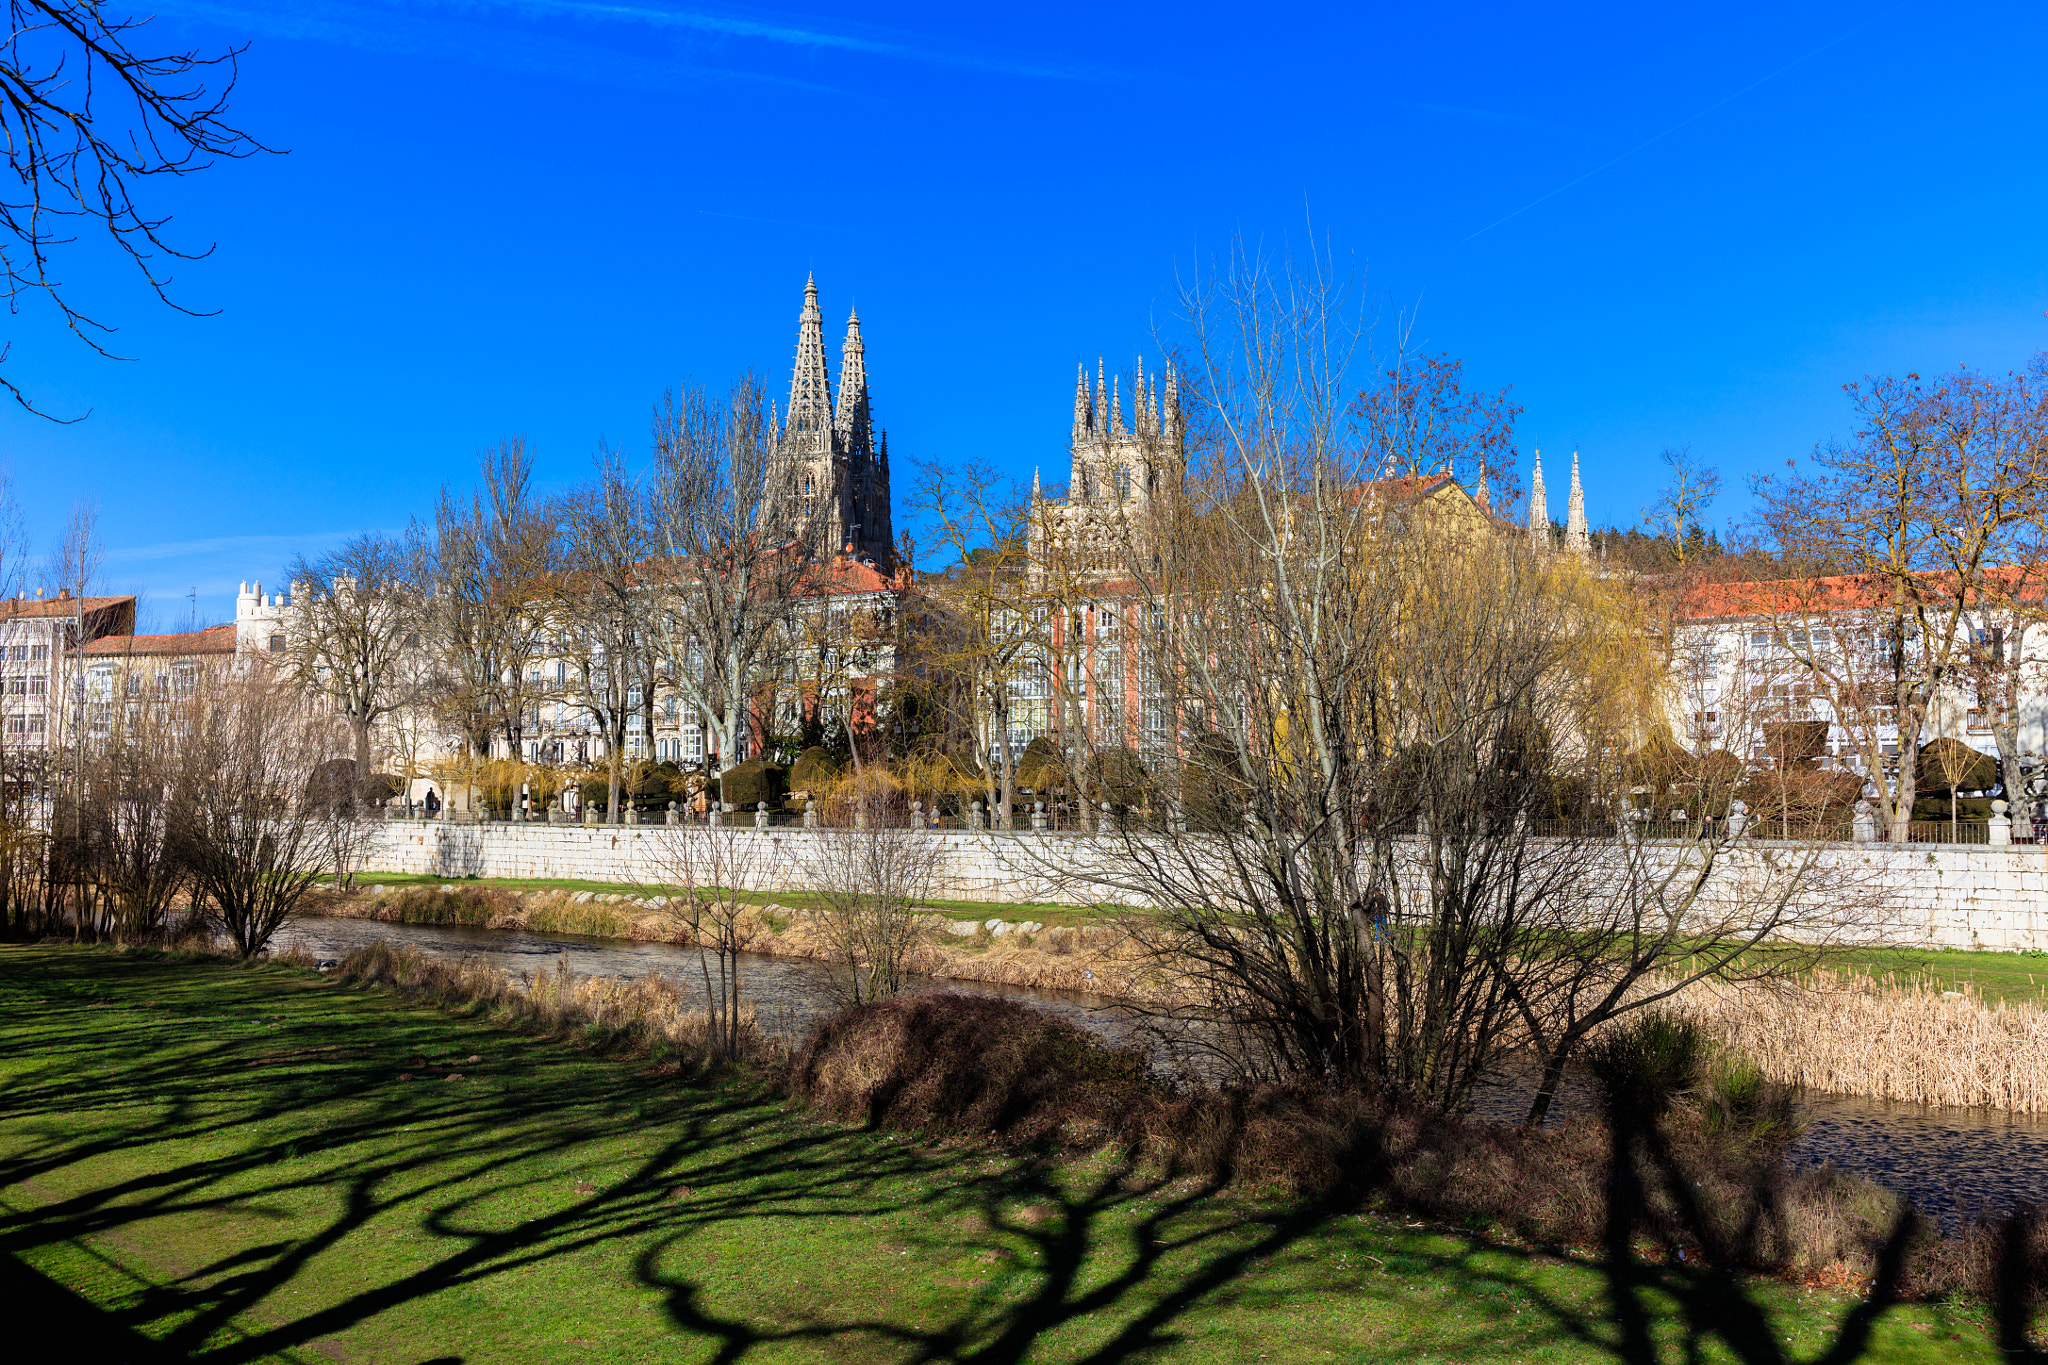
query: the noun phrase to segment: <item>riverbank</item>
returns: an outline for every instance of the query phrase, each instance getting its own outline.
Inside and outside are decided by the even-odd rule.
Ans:
[[[1036,919],[1040,907],[988,906],[919,915],[923,935],[908,965],[915,974],[935,978],[1085,993],[1144,1003],[1167,1004],[1179,998],[1170,983],[1123,925],[1112,918],[1065,913],[1065,924]],[[486,883],[430,881],[371,883],[354,892],[321,891],[308,902],[309,913],[398,923],[458,925],[694,946],[695,938],[681,917],[665,908],[666,898],[641,888],[631,892],[544,887],[528,890]],[[762,896],[745,918],[748,951],[809,961],[832,961],[836,954],[822,911],[795,898]]]
[[[1834,968],[1795,983],[1691,988],[1674,1003],[1701,1020],[1718,1040],[1753,1058],[1771,1080],[1826,1093],[1937,1106],[2048,1114],[2048,1009],[2039,1003],[2048,965],[2028,954],[1872,949],[1842,955]],[[1173,979],[1115,915],[1068,912],[1065,924],[1034,919],[1044,908],[957,903],[920,917],[926,932],[910,963],[916,974],[942,979],[1084,993],[1158,1006],[1183,1001]],[[690,931],[649,891],[412,879],[370,884],[353,893],[321,892],[309,907],[314,913],[411,924],[446,924],[690,945]],[[830,961],[835,953],[821,911],[794,899],[762,895],[750,921],[750,950],[800,960]]]
[[[204,1352],[236,1360],[461,1358],[471,1364],[711,1357],[780,1360],[1144,1359],[1175,1362],[1446,1357],[1471,1362],[1576,1362],[1638,1357],[1611,1309],[1621,1281],[1600,1260],[1333,1206],[1309,1208],[1257,1190],[1218,1191],[1121,1165],[1110,1152],[1051,1160],[980,1145],[931,1146],[811,1119],[742,1079],[686,1085],[632,1053],[613,1056],[496,1028],[283,966],[159,960],[104,950],[0,948],[0,1203],[16,1281],[98,1330],[67,1341],[117,1339],[130,1359]],[[1789,1355],[1914,1362],[1996,1360],[1982,1312],[1958,1305],[1907,1305],[1869,1313],[1839,1288],[1732,1279],[1678,1264],[1629,1267],[1658,1359],[1755,1359],[1758,1346]]]

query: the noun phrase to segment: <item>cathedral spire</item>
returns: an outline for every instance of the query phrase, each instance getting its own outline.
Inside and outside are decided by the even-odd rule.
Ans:
[[[1550,547],[1550,531],[1540,453],[1538,448],[1534,453],[1535,459],[1532,474],[1532,487],[1529,506],[1528,536],[1532,547],[1540,551],[1547,551]]]
[[[1090,427],[1091,408],[1084,361],[1077,364],[1077,386],[1074,400],[1073,431],[1072,441],[1077,444],[1083,440]]]
[[[1125,427],[1119,390],[1120,376],[1111,376],[1110,422],[1109,429],[1112,435],[1120,435],[1124,433]]]
[[[1109,425],[1108,414],[1108,396],[1103,359],[1098,357],[1098,372],[1094,392],[1094,426],[1097,433],[1106,433]]]
[[[1580,480],[1578,451],[1574,450],[1572,458],[1565,539],[1565,550],[1578,557],[1585,558],[1590,555],[1590,541]]]
[[[1177,372],[1170,363],[1166,370],[1165,391],[1162,404],[1162,430],[1168,444],[1177,446],[1180,436],[1179,394],[1177,384]]]
[[[862,452],[868,444],[870,420],[869,399],[864,357],[864,347],[857,310],[850,312],[843,344],[839,396],[835,427],[843,443],[853,452]]]
[[[828,431],[832,424],[832,403],[822,333],[822,318],[814,276],[808,276],[805,288],[805,300],[800,319],[799,339],[793,374],[788,416],[789,433]]]
[[[1142,356],[1137,358],[1134,382],[1133,410],[1133,429],[1140,434],[1149,434],[1150,429],[1149,412],[1149,393],[1143,368]]]

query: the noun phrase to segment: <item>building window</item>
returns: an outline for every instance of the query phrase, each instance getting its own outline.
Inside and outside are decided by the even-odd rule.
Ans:
[[[695,723],[687,723],[682,728],[682,737],[679,743],[682,757],[687,761],[694,763],[702,761],[704,753],[704,741],[701,727]]]
[[[16,695],[27,696],[28,676],[21,674],[16,674],[7,676],[6,683],[6,693],[11,696]]]
[[[677,722],[678,706],[676,698],[672,696],[665,699],[663,707],[663,720],[665,724],[673,725]]]
[[[30,646],[29,655],[30,661],[47,661],[49,653],[49,647],[46,643]]]
[[[1967,713],[1967,728],[1972,733],[1990,733],[1991,727],[1987,711],[1981,708],[1971,708]]]
[[[29,676],[29,695],[40,696],[47,694],[48,679],[46,675],[40,674],[34,674]]]
[[[285,635],[278,633],[274,633],[269,637],[268,644],[269,651],[273,653],[282,653],[285,648]]]
[[[15,645],[11,647],[9,658],[14,661],[27,661],[29,647],[25,645]]]
[[[28,733],[33,734],[41,734],[45,732],[46,718],[42,713],[37,713],[26,716]]]

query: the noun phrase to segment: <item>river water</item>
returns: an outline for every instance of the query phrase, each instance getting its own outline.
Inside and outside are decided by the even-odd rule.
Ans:
[[[1840,1169],[1908,1194],[1922,1211],[1952,1226],[1963,1216],[1998,1213],[2022,1202],[2048,1203],[2048,1117],[1981,1109],[1944,1108],[1810,1092],[1802,1098],[1810,1125],[1791,1151],[1794,1161],[1811,1165],[1831,1161]],[[629,978],[658,973],[701,991],[698,950],[677,945],[452,926],[426,926],[321,917],[298,920],[277,936],[276,948],[303,947],[318,959],[338,959],[354,948],[379,938],[449,959],[470,956],[517,974],[551,970],[562,960],[578,975]],[[748,954],[744,988],[767,1032],[797,1040],[836,1007],[831,968],[808,961]],[[930,979],[918,987],[1023,1000],[1120,1042],[1137,1038],[1137,1028],[1111,998],[981,982]],[[1505,1084],[1480,1098],[1482,1117],[1515,1122],[1526,1108],[1526,1090]],[[1589,1093],[1569,1087],[1559,1102],[1566,1112],[1591,1104]]]

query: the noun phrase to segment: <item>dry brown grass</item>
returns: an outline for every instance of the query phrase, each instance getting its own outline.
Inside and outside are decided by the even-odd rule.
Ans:
[[[628,981],[582,976],[569,972],[566,961],[525,981],[469,957],[455,962],[427,956],[413,947],[396,948],[379,941],[354,950],[341,961],[334,975],[341,981],[377,985],[454,1010],[485,1016],[494,1022],[550,1034],[579,1036],[585,1041],[627,1046],[701,1063],[711,1053],[709,1020],[703,1011],[686,1008],[689,992],[667,977],[650,975]],[[774,1062],[781,1052],[763,1036],[750,1011],[741,1018],[742,1055],[752,1061]]]
[[[1753,1059],[1774,1080],[1832,1093],[1904,1100],[1933,1105],[2001,1108],[2027,1113],[2048,1113],[2048,1010],[2026,1004],[1986,1003],[1969,990],[1951,994],[1850,975],[1819,975],[1799,985],[1692,988],[1679,1003],[1721,1041]],[[944,916],[923,916],[925,933],[910,962],[919,976],[1088,993],[1154,1005],[1185,1003],[1155,957],[1115,924],[1048,929],[1028,940],[1016,935],[959,937],[946,933]],[[568,892],[519,893],[491,887],[459,886],[450,891],[413,885],[383,895],[325,896],[319,912],[400,922],[450,923],[688,944],[690,936],[656,908],[623,896],[601,900]],[[769,904],[759,911],[754,949],[779,956],[828,961],[836,952],[817,911]]]
[[[1363,1205],[1549,1248],[1597,1248],[1605,1225],[1611,1143],[1606,1123],[1591,1115],[1535,1132],[1463,1120],[1380,1102],[1360,1092],[1308,1087],[1175,1088],[1145,1074],[1142,1057],[1013,1000],[943,995],[914,997],[846,1010],[821,1026],[789,1065],[789,1089],[833,1118],[938,1137],[973,1138],[1075,1151],[1113,1148],[1141,1182],[1192,1178],[1218,1186],[1239,1184],[1311,1198],[1354,1198]],[[1646,1172],[1647,1202],[1636,1223],[1668,1252],[1683,1247],[1696,1262],[1703,1249],[1675,1208],[1674,1191],[1685,1191],[1746,1269],[1850,1289],[1866,1285],[1876,1271],[1878,1250],[1901,1216],[1899,1196],[1826,1168],[1794,1172],[1779,1159],[1783,1145],[1714,1123],[1703,1106],[1679,1105],[1661,1121],[1665,1165]],[[1985,1228],[1951,1240],[1922,1227],[1909,1245],[1901,1287],[1910,1295],[1988,1291],[1997,1235]]]
[[[1945,994],[1857,976],[1819,974],[1803,984],[1693,987],[1678,1002],[1719,1041],[1749,1057],[1773,1080],[1825,1092],[1910,1101],[1927,1105],[1990,1107],[2026,1113],[2048,1113],[2048,1011],[2032,1005],[1982,1002],[1971,990]]]

